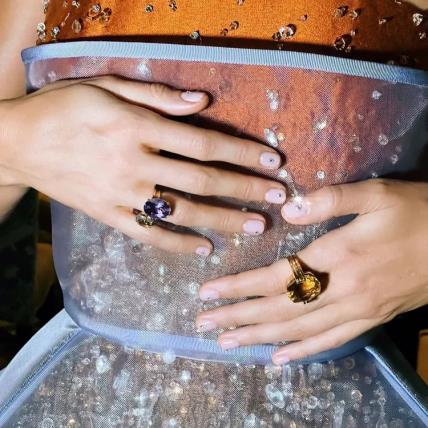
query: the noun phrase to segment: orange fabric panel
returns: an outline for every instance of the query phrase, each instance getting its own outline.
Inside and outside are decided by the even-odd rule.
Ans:
[[[299,50],[335,54],[380,61],[392,60],[396,62],[428,69],[428,15],[417,26],[412,15],[421,11],[415,7],[400,0],[350,0],[343,2],[336,0],[201,0],[99,0],[50,0],[46,12],[46,29],[42,42],[61,41],[99,37],[106,38],[123,37],[160,42],[178,42],[245,47],[266,47]],[[296,32],[293,36],[279,41],[272,40],[273,35],[291,23]],[[335,50],[334,42],[343,35],[353,49],[349,52]],[[201,37],[194,40],[188,35],[197,31]],[[61,31],[52,37],[52,30],[56,27]]]

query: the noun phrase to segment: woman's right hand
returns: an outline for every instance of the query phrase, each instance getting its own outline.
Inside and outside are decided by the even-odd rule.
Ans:
[[[169,251],[207,255],[212,251],[212,243],[204,237],[173,232],[161,227],[144,228],[137,224],[132,209],[142,210],[146,200],[152,197],[156,184],[172,190],[162,194],[173,206],[172,215],[167,218],[167,222],[190,227],[205,227],[222,231],[257,235],[264,231],[265,219],[259,214],[211,206],[186,199],[181,192],[205,196],[210,195],[231,197],[246,200],[264,200],[282,205],[285,201],[285,188],[281,183],[224,170],[198,162],[172,159],[161,155],[160,150],[173,153],[199,161],[219,161],[246,167],[278,169],[282,160],[274,150],[261,144],[170,120],[159,113],[178,116],[193,114],[204,109],[208,103],[208,95],[197,92],[181,92],[162,85],[128,81],[114,77],[101,77],[78,81],[61,81],[48,86],[28,96],[1,102],[2,118],[0,169],[0,184],[5,185],[24,185],[33,187],[53,198],[121,231],[132,238]]]

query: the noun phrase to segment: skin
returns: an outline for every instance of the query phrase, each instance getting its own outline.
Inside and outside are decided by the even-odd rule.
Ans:
[[[294,343],[279,348],[273,355],[273,363],[282,364],[339,346],[372,328],[390,320],[399,314],[428,304],[428,266],[426,262],[428,251],[428,184],[389,180],[370,180],[365,182],[327,187],[308,195],[299,202],[300,209],[296,209],[293,201],[288,202],[282,209],[282,216],[290,223],[302,225],[315,223],[347,214],[359,214],[352,222],[319,238],[298,254],[299,259],[312,270],[329,275],[325,291],[314,301],[307,304],[291,302],[285,293],[292,274],[288,261],[282,260],[263,268],[217,279],[204,284],[200,290],[201,300],[228,299],[243,297],[258,297],[245,302],[229,305],[199,314],[197,324],[201,330],[235,327],[219,336],[219,343],[225,350],[244,345],[279,342],[286,339]]]
[[[150,84],[128,81],[113,76],[91,79],[58,82],[28,96],[20,96],[0,102],[0,189],[12,192],[12,197],[3,199],[1,211],[5,217],[13,204],[10,199],[19,199],[26,187],[32,187],[55,199],[123,232],[134,239],[170,251],[207,256],[212,250],[212,243],[204,237],[172,232],[161,227],[143,228],[136,223],[132,208],[142,210],[146,200],[152,197],[156,184],[172,189],[162,195],[173,206],[173,213],[167,221],[184,226],[205,227],[225,232],[243,232],[254,235],[264,233],[265,219],[260,214],[216,207],[190,201],[176,191],[203,195],[226,196],[244,200],[265,200],[280,204],[285,203],[285,187],[274,181],[223,170],[207,165],[206,161],[220,161],[249,168],[276,169],[281,166],[281,158],[273,149],[262,144],[176,122],[168,117],[194,114],[206,108],[209,101],[207,94],[196,92],[181,92],[159,84]],[[202,163],[171,159],[161,155],[160,150],[184,156]],[[28,16],[26,25],[20,23],[17,28],[35,28],[35,23],[30,22],[38,15],[34,12]],[[3,55],[5,60],[13,54],[7,46],[11,39],[6,32]],[[14,90],[3,94],[4,98],[18,94],[19,78],[14,83]],[[13,50],[28,42],[29,37],[21,35],[20,43],[14,42]],[[6,7],[6,16],[13,16],[11,0]]]

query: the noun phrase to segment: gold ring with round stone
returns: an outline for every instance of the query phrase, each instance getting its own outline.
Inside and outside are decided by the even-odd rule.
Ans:
[[[304,272],[297,257],[295,255],[287,257],[294,276],[289,282],[287,286],[287,295],[293,303],[298,303],[302,302],[305,304],[315,300],[321,293],[321,284],[318,278],[311,272]]]

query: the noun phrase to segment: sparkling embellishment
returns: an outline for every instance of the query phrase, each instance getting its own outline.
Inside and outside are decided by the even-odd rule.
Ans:
[[[281,38],[287,38],[285,39],[291,38],[294,36],[297,30],[296,26],[293,24],[289,24],[284,27],[281,27],[279,30],[280,35],[281,33]]]
[[[299,17],[300,21],[304,22],[307,21],[308,17],[308,16],[309,15],[305,14]]]
[[[377,100],[378,100],[382,97],[382,93],[377,90],[374,90],[372,93],[372,99]]]
[[[38,37],[39,40],[44,41],[46,37],[46,25],[43,23],[39,23],[36,28],[37,33]]]
[[[424,31],[418,33],[418,37],[421,41],[422,40],[427,38],[427,33]]]
[[[174,352],[175,351],[169,350],[162,355],[162,360],[167,364],[171,364],[176,360],[176,356]]]
[[[353,20],[357,19],[361,14],[361,9],[355,9],[349,12],[349,18],[350,16],[352,20]]]
[[[389,139],[388,138],[385,134],[381,133],[378,137],[378,141],[380,145],[385,146],[389,143]]]
[[[333,44],[336,50],[348,52],[349,50],[350,45],[352,42],[352,36],[348,34],[346,34],[336,38],[336,39]]]
[[[322,180],[324,180],[326,176],[326,175],[325,171],[321,170],[320,170],[316,172],[317,179]]]
[[[392,154],[394,155],[391,155],[390,160],[393,165],[394,165],[398,162],[399,158],[400,157],[396,154]]]
[[[239,27],[239,22],[237,21],[232,21],[230,25],[230,30],[235,31],[233,30],[237,30]]]
[[[288,177],[288,171],[284,169],[280,169],[278,172],[278,177],[284,179]]]
[[[324,118],[316,122],[313,127],[314,132],[318,132],[324,130],[327,126],[327,120],[328,119]]]
[[[80,7],[80,2],[77,0],[73,0],[71,5],[73,6],[71,7],[78,8]]]
[[[269,106],[272,111],[277,111],[279,107],[280,103],[279,95],[278,91],[274,90],[268,90],[267,89],[266,94],[269,104]]]
[[[219,264],[221,260],[219,256],[217,255],[213,255],[210,259],[211,263],[215,265],[218,265]]]
[[[163,219],[167,217],[171,214],[172,210],[170,204],[165,200],[161,198],[152,198],[147,200],[144,206],[144,213],[153,219]]]
[[[196,31],[194,31],[189,35],[191,39],[195,40],[200,39],[201,35],[200,37],[200,33],[197,29]]]
[[[269,128],[265,128],[264,131],[265,140],[270,146],[274,147],[278,147],[279,144],[276,133],[271,129]]]
[[[348,6],[344,5],[345,6],[341,6],[336,9],[334,15],[335,17],[339,17],[339,18],[343,17],[347,14],[348,10]]]
[[[145,7],[145,12],[148,13],[152,13],[154,10],[154,6],[151,4],[147,4]]]
[[[283,393],[277,388],[272,384],[267,384],[265,388],[265,392],[268,399],[274,406],[279,408],[282,409],[285,407],[285,402]]]
[[[350,139],[350,144],[351,142],[353,150],[356,154],[357,153],[361,152],[362,148],[360,144],[360,140],[358,136],[355,134],[353,134]]]
[[[417,26],[421,25],[424,20],[424,16],[420,13],[414,13],[412,16],[412,20],[414,25]]]
[[[51,34],[52,38],[56,39],[60,32],[60,28],[57,26],[53,28],[52,27]]]
[[[47,13],[50,1],[51,0],[43,0],[42,5],[43,9],[43,13],[45,14]]]
[[[177,5],[175,0],[169,0],[169,7],[174,13],[177,9]]]
[[[91,6],[90,12],[91,14],[96,15],[100,13],[101,11],[101,5],[99,4],[95,4]]]
[[[75,19],[72,24],[72,28],[73,32],[77,34],[81,32],[83,27],[83,23],[81,19]]]
[[[232,241],[235,247],[237,248],[241,247],[243,243],[243,239],[242,236],[236,233],[234,233],[233,236]]]
[[[379,25],[383,25],[392,20],[392,17],[381,17],[383,18],[379,18],[378,23]]]
[[[96,359],[96,363],[95,364],[97,372],[101,374],[108,372],[110,370],[111,366],[109,359],[105,355],[101,355]]]

